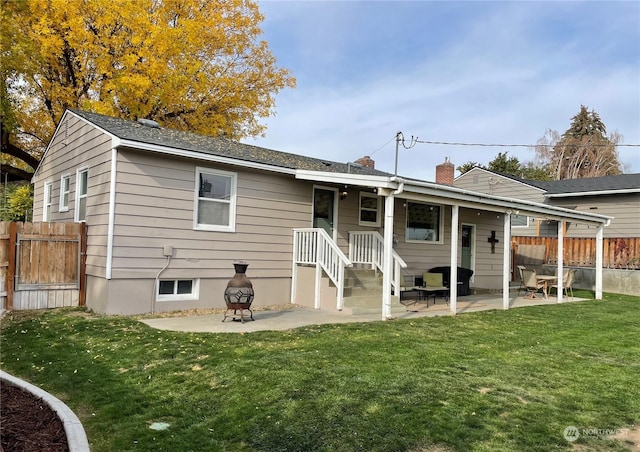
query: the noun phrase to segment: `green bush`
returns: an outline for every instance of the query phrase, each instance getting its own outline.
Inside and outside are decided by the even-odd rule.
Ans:
[[[32,219],[33,199],[30,185],[20,185],[16,187],[7,189],[7,202],[5,207],[2,212],[2,220],[9,221],[28,221]]]

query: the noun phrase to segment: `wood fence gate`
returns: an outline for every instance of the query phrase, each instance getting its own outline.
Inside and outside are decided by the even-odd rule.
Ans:
[[[87,229],[85,223],[26,223],[0,222],[0,308],[12,310],[41,309],[68,306],[85,306],[86,289],[85,265]]]

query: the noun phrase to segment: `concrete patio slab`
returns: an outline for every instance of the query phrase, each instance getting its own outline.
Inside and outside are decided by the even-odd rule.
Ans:
[[[282,331],[311,325],[353,323],[361,322],[382,321],[380,313],[372,314],[352,315],[338,311],[320,310],[300,307],[290,309],[276,310],[254,311],[254,321],[249,320],[244,322],[227,320],[222,322],[223,314],[181,316],[143,319],[140,321],[151,327],[161,330],[188,332],[231,333],[243,333],[261,331]],[[470,312],[498,309],[502,310],[502,299],[500,295],[493,294],[460,297],[457,303],[458,315]],[[436,303],[429,303],[428,308],[423,302],[409,307],[407,311],[394,315],[393,319],[410,319],[452,315],[444,299],[438,299]],[[528,299],[523,297],[512,296],[510,302],[510,308],[539,305],[557,304],[556,297]],[[581,301],[586,299],[572,297],[563,299],[563,303]]]

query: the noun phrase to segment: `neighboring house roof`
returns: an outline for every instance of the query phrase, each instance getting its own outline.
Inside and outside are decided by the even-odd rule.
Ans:
[[[469,171],[478,170],[488,172],[545,191],[545,197],[562,197],[577,196],[600,195],[620,193],[629,193],[640,192],[640,173],[623,174],[612,176],[595,177],[591,178],[570,179],[550,181],[540,181],[524,179],[511,174],[507,174],[478,167],[476,167]]]
[[[70,112],[90,122],[106,132],[122,140],[126,143],[127,141],[177,149],[249,162],[294,170],[303,170],[381,176],[390,176],[387,173],[349,162],[341,163],[273,150],[241,143],[224,138],[201,135],[195,133],[164,128],[156,128],[147,126],[137,122],[74,109]]]
[[[600,195],[607,194],[640,192],[640,173],[633,173],[631,174],[623,174],[612,176],[608,176],[577,179],[570,179],[545,182],[541,183],[542,187],[546,189],[545,196],[550,197],[573,196]]]

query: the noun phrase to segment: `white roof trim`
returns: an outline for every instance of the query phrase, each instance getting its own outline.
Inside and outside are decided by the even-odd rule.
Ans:
[[[67,109],[64,113],[51,138],[48,144],[38,165],[38,168],[36,168],[32,177],[31,183],[34,183],[34,180],[46,158],[48,155],[49,150],[55,138],[58,134],[59,130],[62,125],[67,119],[67,115],[71,115],[97,129],[111,138],[112,142],[112,148],[117,147],[119,140],[116,136],[109,132],[98,126],[94,123],[82,117]]]
[[[297,170],[295,174],[297,179],[320,182],[342,184],[371,187],[396,188],[397,184],[396,184],[390,180],[389,176],[379,176],[356,174],[329,172],[305,170]]]
[[[625,189],[603,190],[599,191],[577,192],[558,193],[552,194],[545,194],[545,197],[552,198],[568,197],[585,196],[608,195],[619,194],[640,193],[640,188],[634,188],[630,189]]]
[[[135,149],[140,149],[169,155],[178,156],[213,162],[269,171],[295,175],[296,170],[272,165],[242,160],[194,151],[184,150],[177,148],[152,144],[131,140],[119,140],[118,147],[127,147]]]
[[[582,212],[560,207],[524,200],[498,196],[425,181],[409,180],[393,176],[372,176],[353,174],[320,172],[316,171],[298,170],[296,174],[296,179],[338,184],[396,189],[404,184],[403,192],[421,195],[429,195],[442,201],[448,200],[453,204],[482,208],[491,207],[496,211],[505,212],[509,210],[519,211],[523,215],[527,214],[538,215],[552,219],[568,219],[608,225],[613,217],[597,214]],[[397,196],[402,197],[402,193]]]

